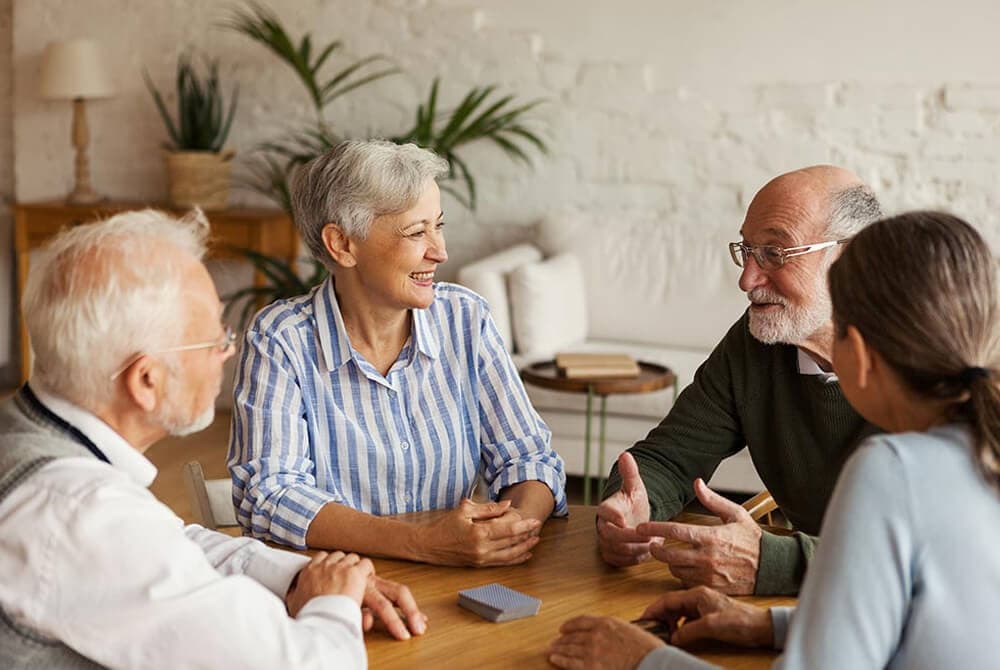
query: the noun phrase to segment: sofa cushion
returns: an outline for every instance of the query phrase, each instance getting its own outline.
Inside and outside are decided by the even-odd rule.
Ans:
[[[587,321],[583,274],[580,263],[575,255],[566,253],[538,262],[525,264],[509,272],[508,287],[511,305],[515,350],[523,354],[539,356],[548,355],[569,345],[583,341],[586,336]]]
[[[541,223],[537,240],[545,255],[574,252],[585,269],[586,296],[589,319],[587,337],[597,339],[637,341],[671,347],[706,349],[714,345],[746,308],[746,298],[738,287],[739,269],[732,262],[725,244],[738,238],[738,222],[705,221],[703,226],[673,225],[661,216],[648,215],[645,219],[631,211],[613,222],[603,217],[580,215],[550,217]]]
[[[529,244],[519,244],[463,267],[458,272],[457,281],[482,296],[489,305],[492,316],[505,343],[508,351],[513,351],[513,335],[507,286],[507,276],[510,271],[524,264],[541,260],[542,255],[539,249]]]

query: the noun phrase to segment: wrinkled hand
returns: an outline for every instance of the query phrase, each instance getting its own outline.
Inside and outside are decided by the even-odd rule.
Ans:
[[[747,647],[772,647],[774,634],[772,620],[768,610],[735,600],[710,588],[702,586],[689,590],[669,592],[647,608],[641,617],[656,619],[668,623],[673,631],[670,642],[678,646],[688,646],[704,640],[715,640]],[[682,617],[686,620],[678,627],[679,621]]]
[[[340,551],[329,553],[320,551],[316,554],[305,567],[300,570],[285,598],[286,606],[290,616],[295,617],[306,603],[313,598],[322,595],[344,595],[351,598],[360,606],[367,590],[369,580],[374,574],[374,567],[369,559],[362,559],[356,554],[345,554]]]
[[[622,486],[620,490],[600,504],[597,511],[597,530],[602,558],[610,565],[621,567],[637,564],[650,558],[650,537],[636,532],[636,526],[650,520],[650,510],[647,493],[634,458],[630,453],[624,452],[618,459],[619,472],[622,478]]]
[[[426,631],[427,617],[419,609],[409,589],[404,585],[374,575],[368,583],[362,604],[362,619],[364,631],[369,632],[378,620],[392,636],[401,640],[409,639],[412,635],[421,635]],[[401,617],[397,607],[402,613]]]
[[[530,550],[537,544],[542,522],[536,519],[524,519],[510,505],[510,501],[477,503],[465,498],[457,507],[434,521],[422,526],[419,533],[422,560],[432,564],[477,567],[515,565],[527,561],[531,556]]]
[[[684,543],[690,546],[678,546],[677,542],[654,544],[649,548],[654,557],[668,564],[672,574],[686,586],[706,585],[731,595],[748,595],[754,592],[759,562],[761,530],[745,509],[710,490],[700,478],[695,481],[695,493],[702,504],[722,519],[723,524],[719,526],[701,526],[671,522],[651,522],[640,524],[636,531],[648,538],[660,538]]]
[[[559,668],[578,670],[634,670],[649,652],[665,644],[662,640],[634,625],[613,617],[580,616],[565,622],[560,628],[560,636],[551,643],[548,649],[548,659],[551,664]]]

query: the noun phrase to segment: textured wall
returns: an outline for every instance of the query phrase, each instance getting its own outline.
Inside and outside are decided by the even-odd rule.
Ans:
[[[452,261],[446,277],[460,264],[529,233],[525,226],[550,212],[579,214],[608,227],[636,218],[660,220],[684,237],[725,230],[734,239],[749,197],[771,175],[806,164],[831,161],[853,169],[872,182],[891,210],[920,206],[946,207],[972,219],[1000,249],[999,193],[1000,45],[993,34],[1000,21],[1000,4],[985,0],[917,4],[903,1],[818,3],[772,0],[758,2],[522,0],[290,0],[272,3],[295,34],[311,29],[317,39],[340,37],[354,56],[382,52],[401,65],[407,73],[354,93],[330,110],[334,126],[346,134],[390,134],[404,130],[434,75],[442,75],[446,102],[476,84],[497,83],[522,96],[548,99],[539,114],[554,151],[529,171],[485,148],[467,154],[480,179],[481,207],[474,214],[447,203]],[[177,52],[192,45],[222,58],[227,75],[242,84],[243,98],[231,143],[241,151],[310,113],[306,98],[288,70],[260,46],[217,27],[230,1],[14,0],[15,156],[17,195],[21,200],[57,196],[71,187],[70,105],[39,100],[35,92],[40,53],[48,40],[84,35],[101,40],[111,58],[120,94],[91,106],[94,186],[115,197],[161,197],[166,188],[158,146],[165,135],[140,78],[143,67],[164,84],[170,81]],[[0,152],[5,140],[0,106]]]

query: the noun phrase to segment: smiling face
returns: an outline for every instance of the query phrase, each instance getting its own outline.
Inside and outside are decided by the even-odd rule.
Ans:
[[[415,204],[404,212],[376,217],[365,240],[350,240],[354,275],[366,299],[372,308],[405,310],[413,308],[423,309],[430,306],[434,299],[433,279],[437,266],[448,259],[443,231],[444,225],[439,186],[432,180],[428,180]]]
[[[782,267],[764,271],[752,257],[748,258],[740,275],[739,286],[746,293],[751,303],[749,310],[749,329],[754,337],[767,344],[784,343],[802,346],[819,332],[830,329],[831,307],[825,275],[832,259],[827,251],[789,258]],[[822,242],[828,217],[829,200],[826,191],[796,172],[771,182],[760,191],[750,205],[741,232],[744,243],[752,245],[776,245],[785,248]]]

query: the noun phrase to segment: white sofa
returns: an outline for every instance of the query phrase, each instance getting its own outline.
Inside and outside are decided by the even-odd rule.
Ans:
[[[580,216],[560,216],[540,222],[533,244],[521,244],[462,267],[457,280],[485,297],[519,368],[562,351],[628,352],[639,359],[664,364],[676,372],[681,388],[691,382],[696,369],[746,307],[746,299],[737,286],[738,269],[730,260],[726,243],[734,239],[733,226],[707,226],[696,234],[653,220],[608,221]],[[605,474],[620,453],[645,436],[667,413],[675,396],[673,388],[649,394],[610,396],[607,402],[606,462],[598,463],[595,415],[590,474]],[[553,431],[553,446],[565,458],[568,474],[584,474],[585,396],[545,390],[528,385],[529,398]],[[721,464],[710,484],[721,490],[752,493],[763,488],[746,450]]]

